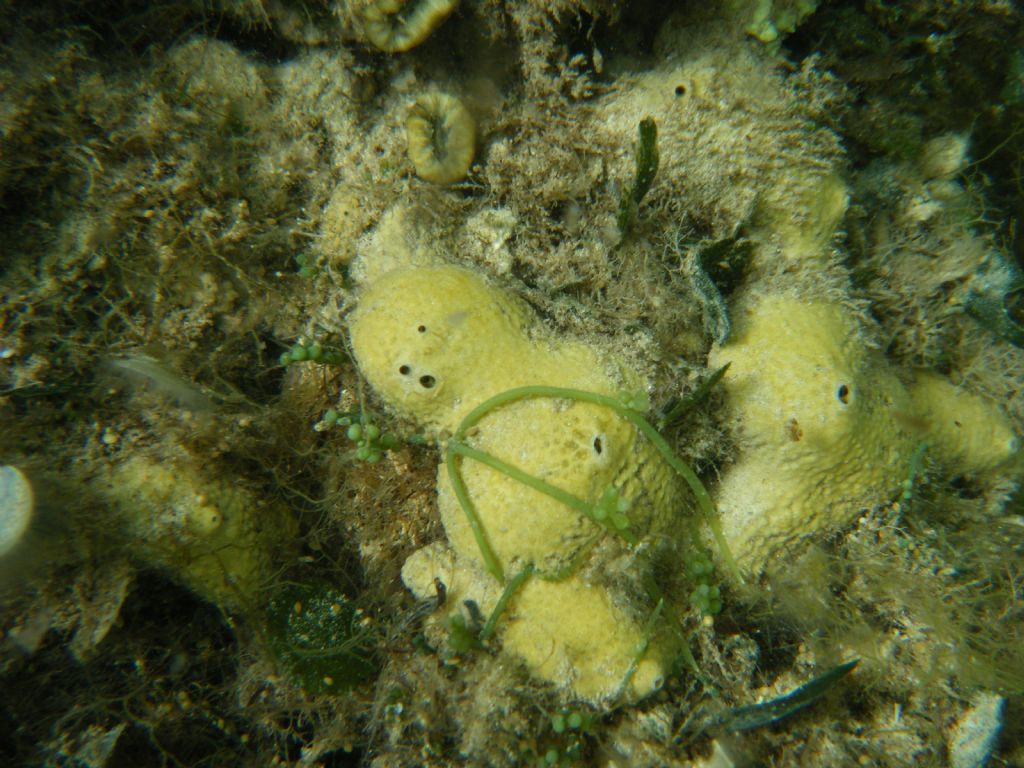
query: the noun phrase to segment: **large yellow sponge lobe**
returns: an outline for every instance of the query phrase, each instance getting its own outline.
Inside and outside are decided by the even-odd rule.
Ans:
[[[499,624],[503,647],[523,660],[533,674],[572,689],[577,695],[594,700],[615,695],[645,642],[644,618],[653,610],[642,588],[651,550],[680,538],[682,509],[675,475],[636,428],[610,408],[569,398],[534,397],[511,401],[484,414],[464,438],[471,448],[593,505],[611,488],[630,501],[629,533],[658,542],[640,556],[604,542],[611,533],[584,513],[483,462],[464,458],[459,461],[461,478],[500,571],[508,574],[530,566],[536,573],[516,594]],[[353,352],[367,380],[389,405],[442,437],[457,434],[465,416],[483,402],[513,388],[542,385],[613,396],[622,388],[636,389],[637,380],[581,342],[550,336],[523,303],[471,271],[451,266],[405,268],[380,277],[364,293],[350,324]],[[494,603],[497,582],[486,567],[479,543],[443,464],[438,473],[439,512],[449,540],[444,552],[422,551],[410,557],[402,574],[408,586],[419,594],[428,594],[438,578],[454,594],[485,607]],[[631,678],[629,693],[640,696],[650,692],[663,678],[673,640],[656,639]]]
[[[899,374],[879,352],[870,348],[857,317],[844,305],[830,301],[810,301],[791,295],[765,295],[747,303],[736,315],[736,332],[730,342],[713,351],[711,366],[731,364],[723,381],[727,405],[742,447],[736,463],[725,472],[716,494],[725,536],[742,569],[757,573],[789,545],[807,536],[849,524],[864,510],[896,499],[911,470],[912,457],[922,445],[950,471],[983,473],[1013,460],[1019,444],[1006,418],[991,401],[957,390],[945,378],[933,373]]]
[[[380,277],[363,294],[349,324],[354,351],[367,380],[391,406],[434,430],[454,429],[471,407],[500,392],[529,384],[572,386],[608,394],[615,391],[597,355],[584,345],[572,343],[555,344],[543,339],[531,339],[535,323],[532,313],[520,300],[490,285],[475,273],[451,265],[400,269]]]
[[[711,355],[712,367],[732,363],[723,382],[728,405],[744,449],[736,464],[724,474],[717,498],[724,530],[733,553],[744,569],[757,571],[783,546],[806,535],[848,523],[859,509],[872,506],[892,495],[906,475],[912,453],[923,435],[913,433],[899,416],[911,413],[910,396],[880,355],[867,348],[855,317],[844,306],[783,295],[763,297],[737,314],[735,337]]]

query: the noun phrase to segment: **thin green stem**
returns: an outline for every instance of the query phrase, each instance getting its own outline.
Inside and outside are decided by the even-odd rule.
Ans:
[[[695,497],[703,518],[716,542],[720,554],[730,575],[739,583],[745,582],[729,548],[709,494],[693,470],[678,458],[665,440],[640,412],[626,406],[617,398],[577,389],[540,385],[534,385],[510,389],[488,399],[473,409],[463,420],[456,431],[452,442],[460,442],[468,431],[486,415],[497,408],[519,400],[546,397],[556,399],[565,399],[589,403],[610,408],[635,426],[655,447],[666,461],[686,483]],[[448,469],[451,475],[452,469],[451,462]]]
[[[727,363],[705,379],[691,395],[679,402],[670,410],[659,418],[657,427],[659,431],[665,429],[676,421],[691,408],[705,398],[714,387],[724,376],[731,364]]]
[[[448,449],[460,455],[474,459],[555,500],[586,516],[597,524],[607,527],[605,523],[595,518],[593,506],[582,499],[485,452],[464,443],[451,439]],[[608,528],[621,536],[632,545],[637,545],[637,539],[628,531]]]
[[[914,496],[915,485],[921,473],[922,464],[925,452],[929,446],[927,441],[922,441],[916,448],[911,457],[908,476],[902,483],[903,491],[899,501],[906,503],[911,501]]]
[[[492,455],[464,443],[453,441],[450,444],[451,449],[458,454],[474,459],[516,480],[549,496],[582,514],[588,514],[591,506],[575,495],[548,483]]]
[[[673,625],[677,635],[684,640],[679,648],[680,655],[691,672],[709,689],[714,689],[713,684],[702,672],[690,648],[690,641],[691,637],[686,631],[675,612],[670,611],[665,618]],[[648,597],[661,605],[665,600],[664,594],[651,573],[647,572],[643,576],[643,585]]]
[[[457,453],[454,448],[454,439],[449,444],[446,453],[446,468],[449,479],[456,497],[465,513],[486,568],[500,583],[504,583],[503,571],[501,565],[488,540],[479,517],[476,512],[460,473],[455,465]]]
[[[677,457],[663,437],[637,412],[625,409],[618,411],[639,429],[654,445],[666,461],[687,484],[695,497],[704,519],[715,540],[724,563],[731,576],[741,585],[744,581],[742,575],[728,545],[712,500],[705,487],[692,469]]]
[[[533,573],[534,569],[532,564],[528,564],[506,584],[503,590],[479,636],[481,641],[486,641],[495,631],[498,620],[511,599]]]
[[[619,689],[619,697],[624,696],[650,644],[650,640],[653,635],[655,626],[665,606],[665,598],[659,598],[654,610],[645,623],[642,632],[642,638],[635,648],[633,657],[621,683]]]

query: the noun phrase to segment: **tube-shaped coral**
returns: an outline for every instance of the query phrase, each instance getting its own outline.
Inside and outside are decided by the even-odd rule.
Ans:
[[[463,179],[468,172],[475,152],[475,121],[459,99],[448,94],[432,91],[417,99],[410,112],[407,122],[408,153],[418,176],[425,180],[440,184],[448,184]]]
[[[367,39],[379,49],[390,53],[407,51],[423,42],[457,7],[459,0],[371,0],[362,12],[363,28]]]

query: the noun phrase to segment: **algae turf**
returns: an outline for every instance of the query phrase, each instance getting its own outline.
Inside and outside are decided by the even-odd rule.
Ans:
[[[785,766],[1024,764],[1020,465],[1013,434],[1024,434],[1024,350],[1019,349],[1022,176],[1022,9],[1005,1],[680,3],[603,0],[411,0],[406,12],[369,0],[210,0],[41,3],[0,5],[0,464],[29,475],[48,513],[0,571],[0,761],[5,765],[225,765],[510,766],[530,764],[685,766],[726,759]],[[552,339],[576,338],[642,382],[674,452],[699,474],[715,501],[759,445],[802,456],[823,450],[820,412],[798,419],[788,398],[756,433],[736,382],[769,379],[729,352],[763,296],[842,307],[863,346],[910,391],[937,381],[970,418],[908,402],[879,421],[903,435],[879,490],[828,498],[843,508],[818,534],[802,519],[772,563],[741,586],[669,547],[645,564],[668,598],[653,615],[650,648],[678,647],[659,692],[639,702],[582,702],[532,676],[501,647],[520,605],[512,594],[483,647],[448,653],[448,617],[466,612],[455,568],[410,595],[400,578],[410,556],[442,546],[436,469],[449,434],[416,436],[417,426],[379,400],[349,355],[349,326],[361,294],[388,270],[446,263],[474,273],[531,307]],[[429,92],[454,95],[475,124],[464,176],[448,186],[418,178],[405,129],[411,108]],[[854,656],[861,664],[816,703],[775,723],[731,734],[694,727],[777,701]],[[579,586],[631,599],[636,567],[607,540]],[[657,173],[649,150],[638,175],[637,127],[650,117],[657,124]],[[415,43],[391,54],[373,45],[381,24]],[[836,409],[876,394],[837,386],[822,393]],[[852,473],[840,467],[819,482],[834,492]],[[619,222],[624,200],[637,204],[624,241]],[[731,366],[712,380],[709,359]],[[659,548],[636,530],[641,553]]]

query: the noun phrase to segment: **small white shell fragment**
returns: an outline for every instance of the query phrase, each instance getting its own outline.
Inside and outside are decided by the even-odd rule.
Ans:
[[[34,499],[32,488],[28,478],[17,468],[3,464],[0,468],[0,556],[4,556],[17,547],[25,535],[32,518]]]
[[[948,738],[951,768],[982,768],[987,762],[990,755],[996,744],[1002,725],[1004,698],[993,693],[983,692],[974,699],[973,706],[960,717],[950,731]]]

